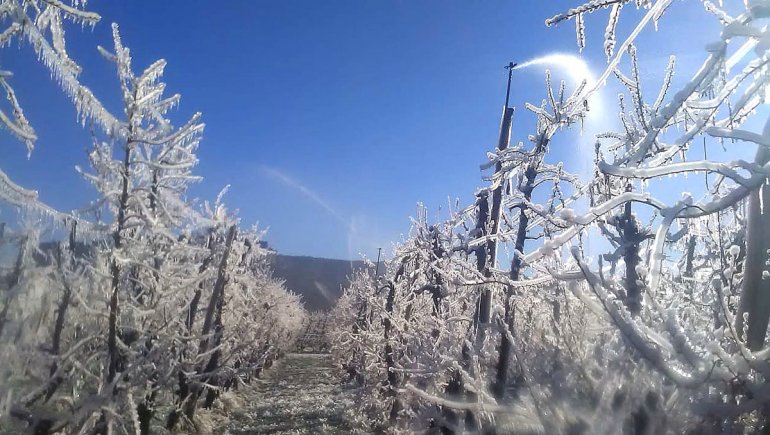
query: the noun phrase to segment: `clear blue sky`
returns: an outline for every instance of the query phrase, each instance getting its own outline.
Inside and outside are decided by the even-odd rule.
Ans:
[[[114,71],[95,51],[96,44],[111,47],[110,22],[119,22],[125,45],[131,48],[136,70],[159,58],[166,58],[168,91],[182,93],[182,104],[174,115],[180,122],[196,111],[203,112],[206,128],[197,173],[205,179],[193,189],[194,196],[211,200],[225,184],[233,185],[226,199],[244,221],[269,228],[267,239],[281,253],[357,259],[360,252],[375,257],[379,245],[389,250],[389,243],[408,231],[417,201],[425,202],[434,217],[451,196],[466,205],[481,182],[479,167],[495,144],[506,76],[503,64],[552,52],[577,53],[573,22],[547,29],[543,20],[577,2],[571,1],[360,1],[299,1],[91,0],[87,5],[104,18],[94,29],[68,26],[69,53],[85,68],[81,79],[117,111],[118,89]],[[23,146],[5,133],[0,136],[0,164],[17,182],[40,191],[40,199],[64,211],[86,205],[96,194],[74,171],[74,164],[84,164],[89,141],[88,132],[75,123],[75,112],[27,46],[0,49],[0,68],[16,72],[12,82],[40,139],[29,161]],[[534,124],[523,113],[523,101],[539,102],[543,95],[542,70],[516,71],[511,102],[518,107],[513,140],[524,140]],[[702,33],[695,32],[688,38],[673,38],[665,25],[642,54],[653,61],[648,78],[660,77],[667,54],[690,44],[702,44]],[[605,61],[601,51],[606,12],[588,21],[590,40],[585,59],[599,72]],[[676,2],[666,21],[689,16],[700,2]],[[555,150],[567,161],[576,159],[574,150]],[[621,30],[635,13],[625,15]]]

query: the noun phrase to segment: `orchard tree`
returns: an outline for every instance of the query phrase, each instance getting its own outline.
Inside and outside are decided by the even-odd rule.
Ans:
[[[271,275],[264,250],[258,246],[262,233],[252,229],[239,236],[238,221],[227,214],[220,198],[213,209],[195,210],[187,197],[187,187],[200,178],[192,174],[203,126],[197,113],[181,127],[175,127],[166,114],[178,104],[180,95],[164,96],[165,84],[160,81],[166,61],[158,60],[139,74],[133,71],[129,50],[123,46],[116,24],[113,28],[114,52],[99,48],[103,56],[115,65],[124,114],[112,116],[76,78],[80,68],[65,55],[61,25],[62,16],[83,20],[90,15],[59,2],[24,2],[23,7],[12,1],[3,3],[2,13],[19,23],[35,49],[74,101],[84,122],[92,123],[93,147],[89,155],[90,169],[77,169],[98,191],[97,199],[76,214],[59,212],[38,201],[37,193],[20,187],[0,171],[0,199],[19,209],[35,224],[19,231],[2,226],[2,249],[17,249],[11,268],[0,269],[4,287],[0,295],[0,340],[17,343],[3,348],[3,361],[8,361],[0,385],[9,387],[2,398],[2,409],[32,432],[152,433],[160,429],[154,425],[158,415],[168,413],[167,427],[183,406],[191,408],[189,425],[196,425],[194,411],[203,392],[207,408],[222,393],[247,381],[269,361],[286,352],[299,331],[306,316],[300,300]],[[7,126],[25,141],[34,139],[11,89],[6,88],[17,118]],[[56,232],[63,228],[69,235],[66,242],[39,243],[45,221],[39,217],[50,217]],[[54,49],[43,36],[43,30],[51,28]],[[34,11],[34,26],[24,13]]]
[[[339,349],[360,349],[364,384],[373,378],[397,391],[396,397],[366,405],[383,423],[394,402],[403,405],[386,426],[412,429],[431,426],[450,432],[479,427],[557,433],[656,433],[661,431],[748,432],[767,426],[767,358],[765,344],[768,315],[762,289],[767,261],[765,198],[767,127],[756,129],[756,112],[764,116],[767,83],[766,1],[720,7],[706,1],[705,10],[723,26],[718,41],[708,45],[702,66],[681,85],[673,85],[675,61],[672,57],[659,88],[650,96],[645,91],[639,64],[645,60],[639,36],[648,25],[663,25],[671,0],[635,2],[645,12],[626,38],[617,40],[617,23],[630,1],[584,3],[546,21],[550,25],[575,20],[580,48],[586,48],[585,15],[610,9],[603,48],[609,63],[596,82],[577,90],[566,102],[549,90],[550,110],[531,106],[539,119],[534,151],[499,145],[488,166],[496,166],[491,187],[480,190],[475,203],[452,214],[448,220],[430,225],[418,218],[409,239],[398,246],[378,286],[359,278],[341,303],[353,309],[344,323],[352,332],[338,337]],[[625,91],[618,101],[618,129],[587,140],[597,144],[593,179],[581,184],[560,166],[544,163],[554,131],[572,129],[598,91],[613,76]],[[514,252],[511,270],[496,269],[498,244]],[[673,199],[664,186],[670,176],[691,193]],[[734,159],[741,142],[757,148],[754,160]],[[495,332],[508,347],[509,356],[483,343]],[[533,195],[528,186],[552,185],[550,195]],[[437,295],[438,304],[418,305],[418,295]],[[499,192],[501,208],[495,207],[495,191]],[[587,247],[586,240],[605,239]],[[433,334],[426,347],[424,334]],[[513,364],[500,371],[504,360]]]

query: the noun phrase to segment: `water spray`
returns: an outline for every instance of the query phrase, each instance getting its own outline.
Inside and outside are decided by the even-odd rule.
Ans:
[[[553,53],[531,59],[521,64],[514,65],[513,69],[521,69],[534,66],[543,65],[551,65],[556,66],[565,72],[574,80],[578,83],[585,80],[590,88],[597,82],[587,63],[581,58],[571,54]]]
[[[591,137],[598,133],[608,130],[610,126],[605,115],[605,106],[602,96],[596,93],[598,85],[596,77],[584,59],[573,54],[557,53],[552,53],[536,57],[513,67],[515,70],[540,66],[546,67],[550,66],[554,67],[567,76],[576,86],[585,80],[586,86],[581,93],[580,98],[591,99],[591,109],[586,118],[585,130],[581,127],[581,135],[586,133]],[[588,175],[593,157],[593,149],[587,146],[580,146],[579,151],[582,163],[581,171]],[[591,142],[581,140],[581,144]]]

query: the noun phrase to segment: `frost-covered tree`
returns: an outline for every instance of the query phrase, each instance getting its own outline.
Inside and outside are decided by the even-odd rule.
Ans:
[[[616,38],[619,16],[632,2],[588,2],[548,20],[550,25],[574,18],[581,49],[585,49],[585,15],[607,8],[610,14],[603,47],[609,64],[595,83],[575,92],[569,105],[552,104],[553,113],[535,107],[539,126],[568,127],[605,82],[614,76],[625,91],[619,98],[619,130],[580,140],[597,141],[595,176],[581,186],[558,166],[537,165],[543,154],[507,147],[491,156],[496,169],[491,190],[482,190],[477,202],[430,226],[421,216],[408,239],[398,246],[379,286],[357,277],[334,317],[346,329],[334,334],[339,355],[355,355],[357,387],[372,392],[377,384],[396,389],[397,395],[367,402],[365,410],[385,427],[417,429],[431,426],[448,432],[480,427],[551,433],[751,432],[767,426],[766,403],[767,355],[764,347],[768,315],[762,290],[767,258],[765,201],[767,128],[757,130],[752,114],[764,113],[767,73],[766,21],[768,8],[764,1],[725,5],[726,9],[705,1],[705,9],[723,25],[723,31],[704,53],[705,61],[691,79],[673,89],[673,58],[658,90],[647,96],[638,64],[645,61],[638,36],[650,23],[665,25],[665,14],[672,1],[634,2],[645,12],[626,38]],[[489,320],[495,327],[483,335],[496,334],[509,346],[511,362],[505,383],[499,382],[501,351],[488,344],[471,343],[473,319],[480,328]],[[511,270],[498,270],[485,247],[492,240],[515,253]],[[524,213],[497,213],[488,202],[495,188],[504,184],[502,203]],[[550,195],[526,196],[527,179],[554,186]],[[664,187],[670,176],[691,193],[674,199]],[[741,141],[758,149],[753,161],[734,158]],[[577,187],[563,195],[560,186],[574,183]],[[540,236],[540,242],[516,243],[523,232],[523,241]],[[507,172],[497,164],[509,155]],[[487,300],[476,306],[478,294],[489,294]],[[512,394],[501,401],[500,387]],[[388,414],[400,403],[396,418]],[[536,179],[525,175],[533,166]],[[585,240],[605,240],[587,246]],[[478,249],[475,263],[468,257]]]
[[[259,241],[262,234],[254,229],[239,235],[238,221],[226,213],[220,197],[214,207],[198,212],[186,195],[189,184],[200,179],[192,173],[203,126],[197,113],[181,127],[175,127],[166,114],[179,103],[179,95],[164,97],[165,85],[160,80],[166,61],[158,60],[139,74],[133,71],[130,54],[113,25],[114,52],[99,48],[104,57],[115,65],[124,114],[115,117],[104,109],[87,89],[75,81],[74,65],[54,64],[55,75],[72,95],[85,120],[101,128],[93,129],[93,147],[89,155],[90,169],[77,169],[99,193],[90,206],[74,214],[57,212],[38,201],[36,193],[16,185],[0,171],[0,197],[7,204],[20,209],[39,225],[23,231],[3,227],[2,250],[15,250],[14,262],[0,272],[4,286],[0,294],[0,341],[16,345],[3,347],[3,360],[8,362],[0,382],[4,389],[0,407],[13,419],[35,433],[155,433],[165,425],[173,429],[183,406],[191,408],[186,428],[197,424],[194,413],[200,397],[209,408],[221,393],[247,381],[268,362],[287,350],[301,328],[305,314],[299,299],[272,277]],[[50,216],[58,233],[62,227],[70,234],[66,242],[40,243],[40,216]],[[59,2],[41,2],[66,11],[71,8]],[[41,57],[48,62],[44,38],[40,43]],[[37,20],[54,19],[53,11]]]
[[[169,320],[181,311],[177,299],[178,293],[196,279],[189,272],[193,257],[178,237],[192,215],[183,197],[187,185],[193,178],[189,172],[196,162],[194,153],[202,126],[197,123],[197,116],[181,129],[175,129],[163,115],[178,102],[178,96],[163,98],[164,84],[157,82],[165,64],[161,61],[154,64],[137,77],[132,73],[129,52],[122,45],[114,26],[115,55],[102,51],[106,57],[115,63],[122,92],[126,120],[121,122],[112,117],[101,117],[112,124],[102,126],[109,133],[105,141],[96,140],[90,159],[94,172],[85,174],[101,195],[91,208],[99,220],[104,218],[103,236],[92,239],[88,267],[80,271],[79,286],[70,286],[64,273],[64,292],[56,319],[54,348],[59,347],[66,309],[74,291],[78,303],[92,313],[104,313],[85,320],[74,318],[75,327],[89,332],[103,331],[89,338],[91,355],[87,361],[68,361],[67,365],[55,363],[44,389],[49,400],[53,386],[63,377],[58,372],[73,363],[81,373],[69,380],[76,384],[81,380],[88,394],[72,396],[73,417],[57,421],[33,422],[37,431],[61,428],[93,427],[96,432],[105,432],[116,426],[134,426],[137,431],[148,432],[157,390],[170,380],[164,379],[173,368],[164,354],[173,350],[175,322]],[[14,415],[23,418],[34,413],[25,410],[40,397],[34,391],[16,406]],[[69,249],[74,250],[75,240],[72,236]],[[100,302],[105,304],[106,310],[99,309]],[[115,415],[130,417],[124,420]]]
[[[625,231],[603,231],[615,246],[637,244],[642,254],[633,265],[638,277],[634,283],[646,292],[649,308],[640,317],[628,316],[611,301],[629,294],[630,282],[620,286],[612,271],[620,258],[615,253],[602,257],[611,263],[608,270],[593,271],[578,254],[580,267],[622,334],[644,359],[679,387],[690,390],[698,405],[698,413],[705,416],[713,431],[735,431],[747,424],[766,425],[766,415],[752,413],[765,408],[767,400],[757,393],[766,376],[761,362],[767,327],[768,312],[762,295],[767,258],[767,218],[761,206],[767,178],[766,127],[760,132],[744,129],[752,114],[763,104],[768,79],[767,48],[759,43],[765,36],[766,4],[752,1],[734,17],[710,2],[705,7],[724,25],[719,39],[707,47],[706,59],[693,78],[667,100],[673,60],[655,102],[648,105],[641,90],[633,45],[625,43],[632,60],[632,78],[625,77],[615,65],[613,70],[628,89],[632,107],[621,112],[624,132],[604,136],[612,141],[608,148],[616,155],[611,164],[601,159],[597,166],[604,192],[592,216],[610,225],[621,226],[623,217],[612,212],[619,206],[629,210],[631,201],[651,211],[652,224],[642,231],[646,237],[630,240]],[[661,177],[689,175],[706,186],[699,201],[687,194],[673,204],[657,198],[654,182]],[[754,161],[739,160],[719,161],[706,156],[718,155],[722,145],[728,158],[740,141],[757,147]],[[714,226],[710,241],[695,233],[689,240],[687,250],[677,250],[676,239],[706,223]],[[692,259],[697,243],[712,245],[698,276],[693,279]],[[683,273],[672,268],[671,258],[684,257],[687,280],[678,279]],[[746,233],[745,241],[733,236],[730,225],[744,226]],[[619,193],[619,187],[633,183],[648,191]],[[704,390],[709,386],[721,392],[715,397]],[[628,258],[623,258],[627,271],[630,267]],[[681,230],[671,233],[677,222]]]
[[[262,233],[255,229],[239,234],[237,222],[227,214],[220,197],[212,208],[205,206],[208,223],[198,237],[206,242],[208,253],[200,267],[202,276],[186,306],[186,322],[189,344],[183,354],[182,366],[179,373],[178,406],[167,416],[166,425],[169,429],[176,425],[182,412],[187,419],[192,420],[202,397],[204,407],[209,408],[221,391],[236,387],[248,380],[290,347],[301,330],[306,316],[298,297],[287,290],[282,282],[272,277],[268,261],[268,254],[259,244]]]
[[[0,20],[4,29],[0,33],[0,46],[10,45],[14,39],[19,39],[30,45],[73,102],[83,119],[99,118],[111,125],[110,116],[88,88],[82,85],[78,78],[81,68],[69,55],[66,50],[65,25],[67,21],[82,25],[94,25],[100,21],[100,15],[85,9],[87,1],[75,1],[70,4],[57,0],[3,0],[0,4]],[[5,111],[0,110],[0,124],[26,144],[28,153],[32,152],[37,137],[31,124],[25,115],[21,104],[12,87],[13,75],[11,71],[1,71],[0,76],[0,85],[5,91],[11,113],[10,117]]]
[[[550,73],[546,72],[546,90],[549,98],[539,108],[530,104],[526,107],[536,115],[536,132],[529,138],[534,147],[528,150],[521,144],[511,149],[500,150],[497,156],[489,156],[496,165],[493,180],[493,193],[498,189],[503,189],[507,194],[499,200],[510,215],[498,215],[492,219],[500,219],[501,228],[496,230],[491,243],[512,242],[513,258],[508,275],[511,281],[519,281],[524,275],[522,257],[527,240],[538,240],[569,224],[570,208],[565,208],[566,200],[572,199],[570,191],[578,191],[581,187],[577,177],[566,171],[561,163],[549,164],[546,160],[552,138],[559,130],[581,122],[585,115],[585,107],[579,96],[586,84],[582,83],[569,97],[565,95],[565,83],[562,82],[556,94],[551,86]],[[495,397],[500,400],[505,396],[511,360],[511,344],[508,339],[508,334],[501,334],[498,360],[496,366],[496,377],[493,388]],[[511,324],[513,313],[511,305],[515,287],[507,285],[503,299],[504,314],[502,319],[503,325]],[[533,203],[536,190],[551,189],[543,205]],[[497,250],[487,249],[486,255],[494,255]],[[481,255],[477,249],[477,258]],[[576,110],[575,105],[582,106]],[[477,244],[478,240],[470,243]]]

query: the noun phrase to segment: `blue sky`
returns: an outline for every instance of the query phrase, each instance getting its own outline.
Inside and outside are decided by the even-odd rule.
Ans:
[[[360,252],[371,257],[407,232],[418,201],[426,203],[433,218],[455,197],[466,205],[481,182],[479,166],[495,145],[506,76],[503,64],[553,52],[577,54],[573,22],[547,29],[543,20],[578,2],[569,1],[362,1],[358,0],[304,1],[91,0],[87,5],[104,18],[94,29],[68,26],[69,53],[84,67],[83,82],[117,112],[118,88],[114,72],[95,50],[96,45],[111,46],[109,22],[119,22],[124,43],[131,48],[136,70],[161,57],[169,61],[165,78],[169,91],[182,93],[182,103],[174,116],[180,121],[201,110],[206,127],[197,173],[205,179],[191,191],[195,197],[212,200],[225,184],[233,185],[226,198],[246,224],[259,222],[271,244],[282,253],[357,259]],[[3,169],[22,185],[39,190],[41,199],[62,211],[85,206],[96,194],[74,171],[75,164],[85,164],[89,133],[75,122],[75,111],[28,47],[15,44],[0,51],[0,68],[15,71],[13,84],[40,139],[29,160],[23,146],[5,133],[0,136]],[[702,46],[709,29],[688,29],[687,17],[700,10],[699,2],[676,2],[656,34],[649,30],[640,54],[646,58],[645,80],[659,81],[669,53]],[[523,113],[523,101],[539,102],[544,95],[542,69],[515,71],[511,102],[517,107],[513,141],[524,140],[534,124]],[[605,61],[601,49],[606,13],[588,19],[589,39],[584,58],[598,74]],[[567,146],[554,150],[554,157],[575,163],[581,154]],[[681,77],[685,78],[702,55],[680,60]],[[628,31],[628,23],[642,12],[630,11],[621,20],[621,33]],[[677,28],[665,24],[683,19]]]

